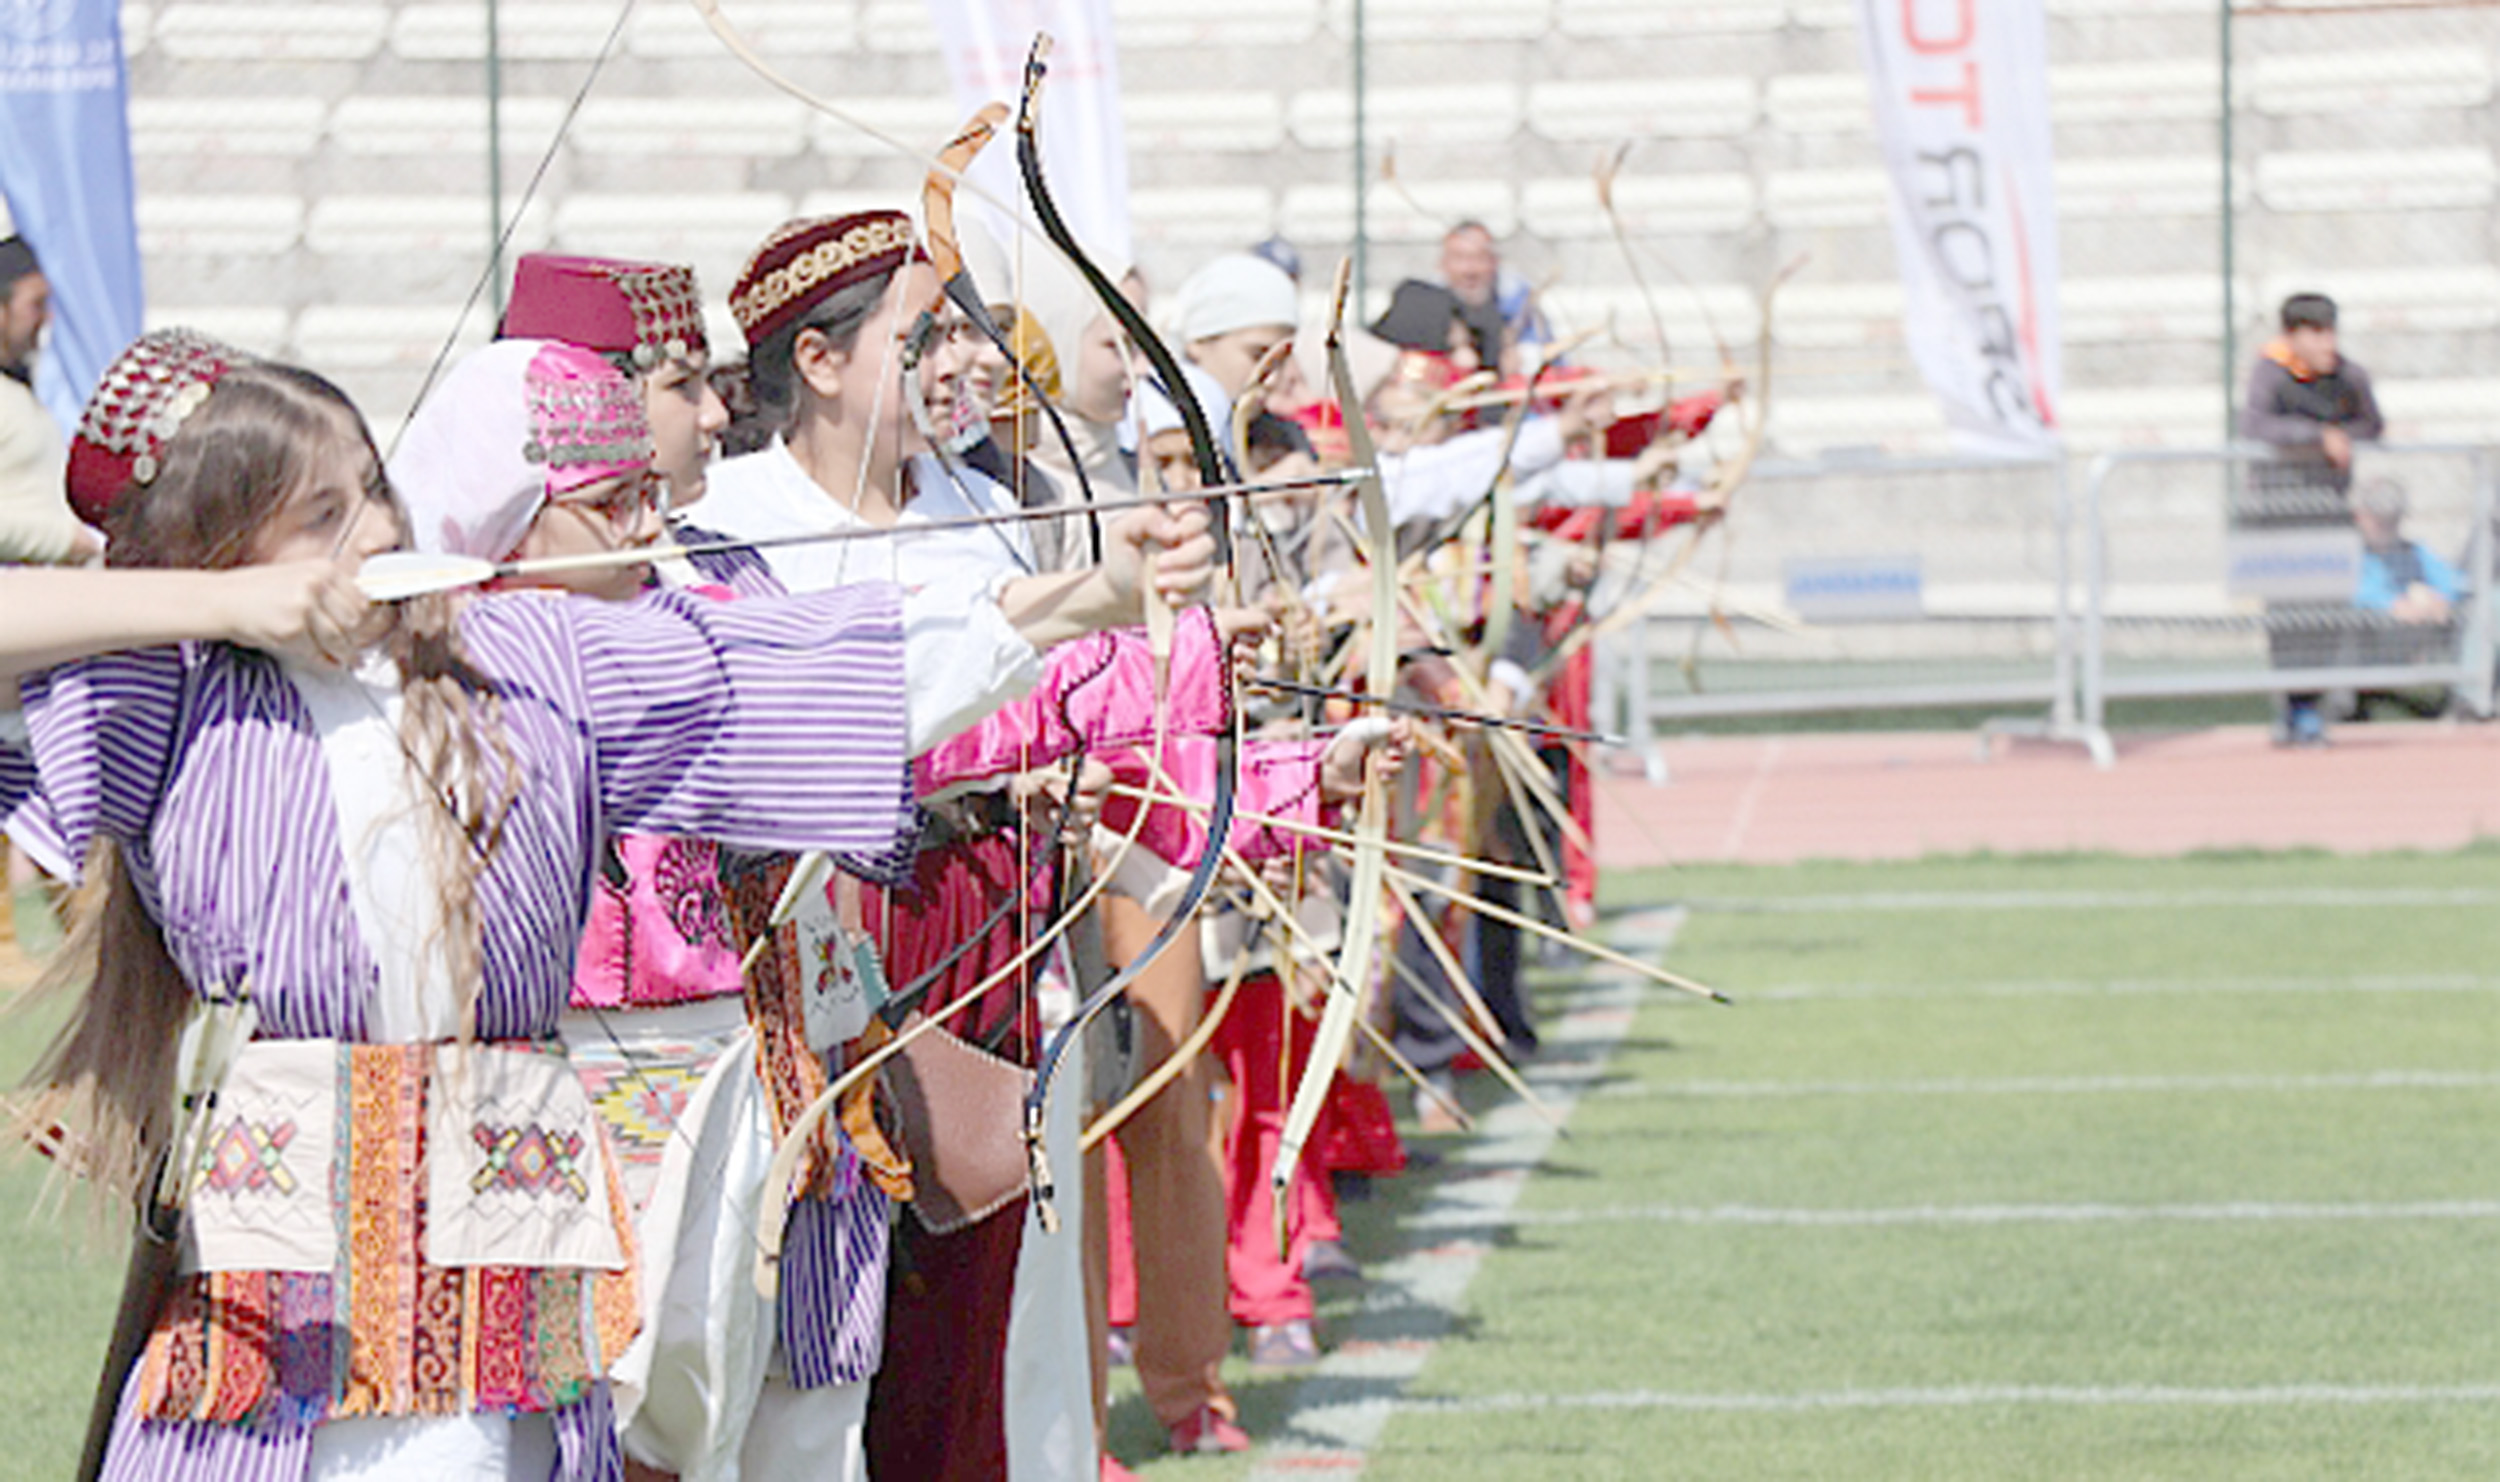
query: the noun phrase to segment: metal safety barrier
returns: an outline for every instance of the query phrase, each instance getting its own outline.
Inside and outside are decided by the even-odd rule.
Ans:
[[[2020,734],[2083,746],[2102,767],[2116,760],[2107,725],[2111,701],[2195,696],[2424,693],[2483,717],[2492,714],[2500,618],[2493,613],[2495,479],[2500,453],[2481,443],[2364,444],[2357,455],[2354,486],[2393,477],[2411,498],[2405,533],[2456,566],[2464,594],[2445,623],[2408,623],[2353,603],[2364,553],[2343,493],[2326,483],[2323,466],[2258,445],[2115,451],[2092,459],[2080,480],[2065,458],[1833,459],[1763,464],[1735,503],[1725,529],[1637,627],[1601,645],[1595,701],[1600,726],[1622,728],[1657,772],[1655,731],[1696,720],[1868,710],[2040,708],[1984,720],[1979,741]],[[1867,517],[1869,494],[1882,498],[1883,520]]]
[[[1766,462],[1758,467],[1678,588],[1666,594],[1630,641],[1611,645],[1599,670],[1597,705],[1601,720],[1622,714],[1624,728],[1645,751],[1656,728],[1698,720],[1915,708],[2039,711],[1988,719],[1982,736],[2029,734],[2093,745],[2076,724],[2078,629],[2076,513],[2062,458],[1973,456]]]
[[[2111,452],[2094,459],[2085,482],[2086,570],[2080,661],[2079,721],[2098,731],[2113,700],[2248,694],[2380,693],[2415,689],[2442,691],[2475,715],[2490,716],[2494,694],[2493,531],[2495,455],[2486,444],[2422,442],[2358,446],[2350,486],[2393,479],[2409,496],[2402,534],[2455,566],[2464,594],[2444,623],[2407,623],[2354,603],[2358,564],[2367,560],[2344,493],[2321,464],[2260,445]]]

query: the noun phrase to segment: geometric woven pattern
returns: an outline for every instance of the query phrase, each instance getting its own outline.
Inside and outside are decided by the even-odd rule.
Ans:
[[[214,1140],[206,1162],[199,1175],[199,1186],[215,1193],[256,1193],[269,1188],[281,1194],[293,1194],[299,1182],[287,1166],[283,1154],[298,1130],[292,1119],[264,1124],[236,1116]]]
[[[578,1202],[588,1200],[591,1188],[581,1159],[586,1139],[577,1131],[553,1131],[534,1124],[503,1128],[479,1122],[472,1127],[472,1136],[484,1154],[483,1164],[470,1176],[473,1191],[503,1190],[535,1195],[558,1194]]]

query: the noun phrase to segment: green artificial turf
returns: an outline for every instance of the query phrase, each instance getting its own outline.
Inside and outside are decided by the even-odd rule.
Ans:
[[[2500,1199],[2500,1084],[2305,1087],[2254,1079],[2397,1072],[2500,1078],[2500,847],[2443,856],[2220,855],[2151,862],[2092,856],[1627,872],[1605,882],[1608,907],[1690,906],[1668,962],[1737,996],[1730,1009],[1651,992],[1516,1204],[1526,1220],[1476,1231],[1494,1246],[1364,1471],[1392,1482],[1524,1478],[2449,1478],[2500,1472],[2500,1401],[2440,1395],[2500,1386],[2500,1218],[2206,1219],[1862,1225],[1742,1224],[1656,1217],[1659,1211],[1894,1211],[2093,1206],[2483,1205]],[[119,1273],[118,1240],[93,1238],[75,1218],[28,1224],[41,1170],[0,1159],[0,1394],[0,1475],[63,1476],[80,1435]],[[1249,1472],[1244,1459],[1167,1458],[1130,1373],[1117,1373],[1112,1446],[1154,1478],[1230,1479]],[[1421,1173],[1343,1208],[1355,1253],[1374,1263],[1451,1234],[1400,1227],[1436,1177]],[[1237,1358],[1228,1367],[1253,1435],[1283,1433],[1301,1377],[1253,1374]],[[2224,1406],[2176,1391],[2266,1395],[2305,1385],[2419,1398],[2364,1404],[2332,1396]],[[2097,1405],[1933,1400],[2007,1386],[2093,1394]],[[0,1015],[0,1072],[15,1077],[44,1026]],[[1357,1332],[1359,1292],[1325,1295],[1324,1327]],[[1539,971],[1549,1014],[1576,975]],[[1479,1077],[1465,1093],[1481,1109],[1500,1095]],[[1455,1153],[1463,1137],[1415,1142]]]
[[[46,1196],[46,1166],[10,1145],[0,1145],[0,1334],[0,1452],[0,1476],[59,1479],[73,1475],[121,1282],[126,1232],[92,1216],[83,1203],[63,1207],[57,1190]],[[57,1021],[55,1014],[18,1002],[17,993],[31,975],[11,953],[0,973],[0,1088],[17,1085]]]
[[[1371,1451],[1364,1476],[1432,1482],[1521,1478],[2488,1478],[2500,1465],[2500,1057],[2500,848],[2442,856],[2221,855],[2157,862],[2086,856],[1622,873],[1605,884],[1613,909],[1682,902],[1692,910],[1666,960],[1738,997],[1728,1009],[1652,992],[1517,1201],[1524,1220],[1475,1231],[1493,1243],[1450,1328]],[[1399,1230],[1393,1217],[1424,1192],[1416,1181],[1348,1211],[1352,1245],[1372,1261],[1452,1232]],[[2000,1211],[1988,1222],[1824,1225],[1725,1222],[1726,1212]],[[2279,1216],[2148,1221],[2014,1218],[2029,1208],[2238,1205]],[[1150,1455],[1152,1430],[1133,1398],[1115,1414],[1115,1447]],[[2318,1086],[2279,1080],[2394,1071],[2461,1083]],[[1243,1474],[1241,1463],[1157,1458],[1149,1476],[1216,1478]],[[2065,1393],[2098,1403],[1940,1402],[2010,1387]],[[2292,1206],[2394,1206],[2401,1219],[2280,1218]],[[1289,1382],[1257,1388],[1251,1428],[1293,1398]],[[1323,1310],[1354,1327],[1348,1297]]]

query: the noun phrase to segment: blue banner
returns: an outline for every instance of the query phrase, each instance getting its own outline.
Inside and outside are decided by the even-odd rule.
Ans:
[[[144,296],[133,209],[134,186],[126,114],[127,83],[119,27],[119,0],[0,0],[0,187],[16,232],[31,244],[51,287],[53,315],[49,340],[38,364],[36,392],[67,430],[73,428],[86,397],[112,358],[142,331]]]

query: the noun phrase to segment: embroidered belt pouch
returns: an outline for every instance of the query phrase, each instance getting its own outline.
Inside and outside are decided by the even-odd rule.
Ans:
[[[255,1042],[244,1049],[221,1090],[191,1197],[186,1276],[158,1321],[140,1368],[141,1413],[163,1419],[294,1424],[361,1415],[442,1415],[484,1409],[545,1411],[579,1400],[638,1329],[632,1233],[614,1163],[580,1082],[562,1053],[521,1045],[361,1044],[311,1040]]]

